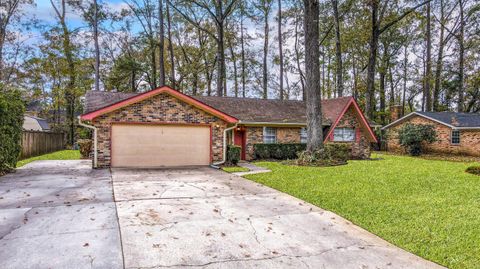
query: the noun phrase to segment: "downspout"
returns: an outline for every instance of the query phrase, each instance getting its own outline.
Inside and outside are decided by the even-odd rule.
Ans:
[[[88,125],[82,122],[80,116],[78,116],[78,121],[79,125],[93,130],[93,134],[94,142],[93,141],[94,146],[94,150],[93,165],[94,168],[97,168],[97,128],[91,125]]]
[[[214,168],[218,168],[218,165],[220,165],[226,162],[227,148],[227,132],[236,128],[238,124],[237,122],[234,126],[227,128],[224,130],[223,141],[223,157],[222,161],[217,162],[212,164],[212,165]]]

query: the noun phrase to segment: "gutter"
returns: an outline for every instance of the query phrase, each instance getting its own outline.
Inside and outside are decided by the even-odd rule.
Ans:
[[[78,121],[79,125],[93,130],[94,134],[93,133],[94,141],[94,149],[93,166],[95,168],[97,168],[97,128],[91,125],[86,124],[81,121],[81,117],[79,115],[78,117]]]
[[[240,124],[244,126],[276,126],[280,127],[284,126],[295,127],[305,127],[308,125],[305,123],[293,123],[287,122],[289,123],[279,122],[247,122],[239,121],[239,125]],[[322,122],[322,126],[330,126],[331,124],[331,122]]]
[[[238,123],[237,122],[234,126],[224,129],[223,140],[223,157],[222,161],[217,162],[212,164],[211,166],[215,168],[218,168],[218,165],[220,165],[226,162],[227,148],[227,132],[236,128],[237,128]]]

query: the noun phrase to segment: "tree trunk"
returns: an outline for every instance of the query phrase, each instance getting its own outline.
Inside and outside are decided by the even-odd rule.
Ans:
[[[403,76],[403,85],[402,104],[402,118],[405,114],[405,109],[407,85],[407,79],[408,61],[408,43],[406,43],[404,47],[404,57]]]
[[[242,69],[241,73],[242,81],[242,97],[245,98],[246,96],[246,66],[245,57],[244,38],[244,29],[243,22],[244,18],[243,14],[243,10],[242,9],[241,18],[241,30],[240,28],[241,34],[241,54],[242,64],[241,69]]]
[[[265,99],[268,99],[268,55],[269,35],[269,31],[268,12],[264,12],[264,41],[263,56],[262,85],[263,93],[262,97]]]
[[[382,41],[383,49],[383,56],[382,54],[381,61],[379,71],[380,87],[379,91],[380,99],[380,112],[381,123],[384,124],[386,123],[386,86],[387,74],[390,63],[390,57],[389,53],[390,45],[387,40]]]
[[[369,44],[369,55],[367,71],[367,81],[366,100],[365,109],[368,117],[373,120],[374,119],[375,101],[375,84],[374,86],[375,75],[376,59],[377,55],[379,34],[378,11],[378,0],[373,0],[371,3],[371,38]]]
[[[150,80],[151,88],[153,89],[157,88],[157,77],[156,58],[156,43],[153,39],[153,37],[151,37],[150,44],[151,70],[151,82]]]
[[[343,82],[343,68],[342,55],[341,46],[340,25],[338,9],[338,1],[336,0],[331,0],[331,2],[333,9],[335,25],[335,31],[336,53],[336,76],[337,96],[342,98],[344,89]]]
[[[171,85],[175,90],[175,66],[174,55],[172,38],[171,29],[171,20],[169,6],[171,1],[167,0],[166,10],[167,20],[167,33],[169,42],[168,44],[168,48],[169,52],[171,69],[170,70],[170,81]]]
[[[158,2],[159,8],[159,86],[164,86],[165,84],[165,70],[164,51],[165,44],[164,31],[164,23],[163,4],[163,0],[159,0]]]
[[[354,54],[352,57],[352,64],[353,82],[353,91],[352,89],[354,99],[357,100],[358,100],[358,73],[356,63],[356,59]]]
[[[99,82],[100,80],[100,70],[99,72],[100,64],[100,51],[98,37],[98,5],[97,0],[94,0],[93,4],[94,6],[94,13],[93,15],[94,19],[93,26],[93,30],[95,53],[95,90],[98,91],[100,90]]]
[[[224,52],[224,37],[223,26],[217,25],[218,40],[217,41],[217,80],[216,84],[217,90],[217,96],[223,96],[224,90],[225,65]]]
[[[425,110],[427,111],[431,111],[432,109],[432,100],[431,87],[432,75],[431,64],[432,66],[431,57],[431,46],[432,48],[431,41],[431,6],[429,1],[426,6],[427,17],[426,28],[426,63],[425,86],[425,93],[424,91],[425,97]]]
[[[304,0],[304,20],[305,42],[305,61],[306,83],[306,105],[307,127],[307,151],[313,152],[323,147],[323,139],[322,116],[321,104],[320,81],[320,75],[319,68],[320,68],[319,57],[319,4],[318,0]]]
[[[233,42],[231,39],[229,43],[229,48],[231,56],[231,60],[233,64],[234,72],[234,93],[235,97],[238,97],[239,91],[238,85],[238,81],[237,66],[235,53],[233,47]]]
[[[283,47],[282,30],[282,14],[281,1],[283,0],[278,0],[278,31],[279,51],[279,62],[280,68],[279,73],[280,71],[279,78],[279,82],[280,100],[284,100],[284,91],[283,87],[284,73],[283,51]]]
[[[215,5],[216,17],[216,24],[215,22],[217,33],[217,81],[216,85],[217,89],[217,96],[223,96],[224,92],[224,85],[226,74],[225,58],[224,45],[224,31],[223,8],[223,0],[217,0],[217,4]]]
[[[440,0],[440,11],[441,15],[440,17],[441,25],[439,26],[440,30],[439,44],[438,48],[438,52],[436,65],[435,76],[434,88],[433,97],[433,109],[434,111],[438,111],[440,110],[439,103],[441,87],[441,75],[443,67],[443,62],[444,40],[444,28],[443,26],[445,22],[444,8],[444,4],[443,0]]]
[[[465,25],[464,12],[463,0],[459,0],[460,16],[459,37],[458,35],[459,47],[459,74],[458,101],[457,106],[458,112],[463,112],[464,110],[464,55],[465,51],[464,42],[464,29]]]
[[[325,47],[323,46],[321,46],[321,53],[322,57],[321,68],[321,92],[322,96],[326,96],[326,89],[325,84],[326,86],[325,73],[325,68],[326,64],[325,57]]]
[[[380,86],[380,107],[381,117],[380,115],[381,123],[384,124],[385,124],[385,113],[386,109],[385,86],[386,88],[385,84],[386,76],[385,72],[381,71],[379,74]]]
[[[393,76],[392,65],[389,65],[388,72],[390,74],[388,74],[390,89],[389,103],[389,107],[392,108],[395,104],[395,86],[393,80]]]
[[[330,66],[331,64],[331,58],[329,53],[328,58],[327,67],[326,85],[327,98],[330,99],[332,98],[331,93],[332,93],[331,88],[331,79],[330,81],[331,72],[330,74],[331,70]]]
[[[301,66],[300,60],[299,41],[299,33],[298,28],[300,21],[299,16],[297,13],[295,16],[295,40],[294,44],[295,54],[295,58],[297,66],[297,69],[299,73],[301,87],[302,95],[302,100],[305,101],[306,99],[305,86],[304,75]]]

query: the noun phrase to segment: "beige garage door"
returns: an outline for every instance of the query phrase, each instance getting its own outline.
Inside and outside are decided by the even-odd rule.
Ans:
[[[152,167],[175,166],[206,165],[210,163],[210,126],[182,125],[162,125],[134,124],[112,125],[112,167]]]

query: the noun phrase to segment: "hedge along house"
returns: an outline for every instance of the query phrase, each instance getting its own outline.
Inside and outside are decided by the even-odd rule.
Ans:
[[[480,114],[472,113],[440,112],[413,112],[381,128],[386,131],[387,151],[402,152],[405,150],[399,145],[398,136],[398,131],[407,124],[414,124],[433,125],[437,133],[437,141],[429,145],[426,145],[426,150],[432,152],[448,154],[456,154],[476,156],[480,156]]]
[[[166,86],[143,93],[124,93],[89,91],[85,97],[85,114],[80,116],[80,124],[94,130],[94,167],[157,167],[219,164],[224,161],[227,144],[235,144],[242,147],[241,159],[250,160],[254,157],[254,143],[306,143],[306,126],[305,103],[301,101],[205,96],[189,96]],[[335,99],[323,100],[322,105],[325,142],[333,141],[351,144],[353,158],[368,158],[370,154],[370,142],[376,142],[376,138],[364,116],[352,97],[345,97]]]

